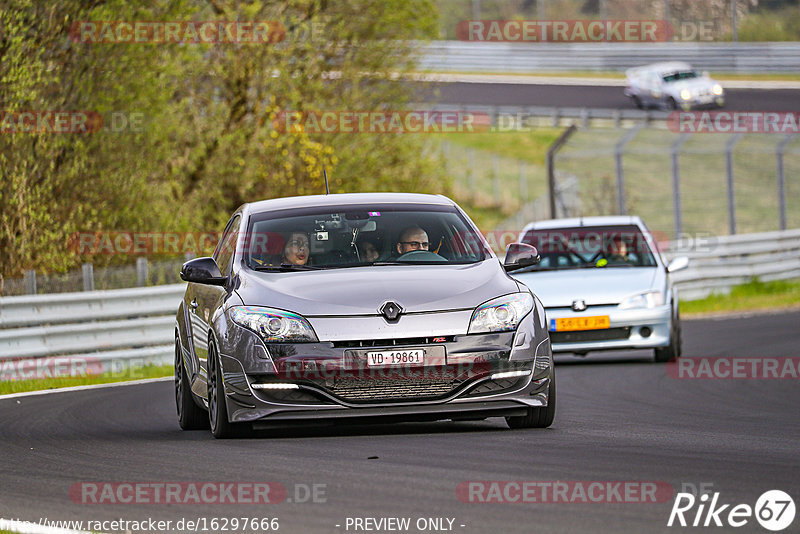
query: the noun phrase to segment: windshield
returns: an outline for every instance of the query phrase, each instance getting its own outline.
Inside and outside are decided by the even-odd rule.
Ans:
[[[483,237],[452,207],[375,205],[338,208],[295,210],[251,215],[245,247],[244,262],[251,269],[267,271],[303,271],[321,269],[396,264],[467,264],[485,260],[490,253]]]
[[[622,225],[620,226],[600,226],[531,230],[524,235],[523,242],[535,246],[540,253],[541,262],[530,270],[543,270],[589,268],[642,267],[653,267],[657,265],[652,251],[639,227],[634,225]]]
[[[692,79],[699,77],[696,71],[691,70],[689,71],[680,71],[667,75],[663,76],[663,80],[668,83],[676,82],[681,80]]]

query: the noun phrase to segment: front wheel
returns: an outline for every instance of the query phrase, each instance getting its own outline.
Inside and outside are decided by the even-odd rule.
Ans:
[[[678,105],[675,99],[671,97],[667,99],[667,109],[673,111],[677,110],[678,109]]]
[[[178,337],[176,337],[175,344],[175,364],[174,362],[175,393],[177,412],[180,428],[184,430],[197,430],[209,428],[208,418],[204,410],[195,403],[191,393],[189,380],[183,364],[181,347],[180,342]]]
[[[655,361],[660,363],[665,362],[679,358],[682,352],[682,337],[679,316],[677,316],[673,319],[670,337],[670,343],[667,347],[655,348],[654,353]]]
[[[209,345],[207,364],[208,370],[208,420],[211,431],[215,438],[230,438],[243,437],[247,435],[249,428],[243,423],[231,423],[228,419],[227,407],[219,358],[213,344]]]
[[[538,407],[528,408],[528,414],[521,416],[513,416],[505,418],[508,426],[513,429],[530,428],[546,428],[552,425],[554,420],[556,405],[556,388],[555,369],[553,368],[551,372],[550,381],[548,388],[548,405],[545,407]]]

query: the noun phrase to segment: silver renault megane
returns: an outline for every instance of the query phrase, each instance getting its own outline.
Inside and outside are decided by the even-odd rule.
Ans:
[[[503,416],[511,428],[550,426],[554,420],[556,385],[550,341],[543,306],[527,287],[506,273],[533,265],[540,259],[534,246],[511,243],[502,265],[469,217],[453,201],[442,196],[396,193],[310,196],[276,199],[243,205],[232,216],[212,257],[192,259],[183,266],[180,277],[189,282],[175,322],[175,388],[179,421],[183,429],[209,428],[215,437],[233,437],[278,423],[346,419],[351,421],[464,420]]]

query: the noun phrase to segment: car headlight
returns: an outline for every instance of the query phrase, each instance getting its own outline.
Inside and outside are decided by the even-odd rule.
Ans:
[[[243,306],[235,306],[230,309],[230,317],[235,323],[251,330],[258,334],[266,342],[318,342],[317,337],[308,321],[301,316],[290,312],[263,307]]]
[[[683,100],[690,100],[692,96],[690,90],[686,89],[682,89],[680,93],[680,98]]]
[[[720,96],[724,93],[722,86],[719,84],[714,84],[711,91],[715,95]]]
[[[504,296],[489,301],[477,307],[472,316],[468,330],[468,334],[509,331],[516,329],[520,321],[532,310],[534,303],[532,295],[528,292],[523,292]]]
[[[619,309],[651,308],[663,305],[664,303],[664,294],[659,291],[652,291],[644,293],[638,294],[628,297],[619,304]]]

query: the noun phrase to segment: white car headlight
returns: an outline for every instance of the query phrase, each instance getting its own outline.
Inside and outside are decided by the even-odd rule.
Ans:
[[[690,90],[688,89],[682,89],[680,93],[680,98],[684,100],[690,100],[692,96]]]
[[[619,304],[619,308],[622,309],[651,308],[663,305],[664,303],[664,294],[659,291],[651,291],[644,293],[638,294],[628,297]]]
[[[714,84],[711,91],[715,95],[720,96],[722,95],[724,91],[721,85],[719,84]]]
[[[255,332],[266,342],[318,342],[317,337],[308,321],[300,315],[285,311],[263,307],[243,306],[235,306],[230,309],[230,317],[236,323]]]
[[[468,330],[469,334],[510,331],[515,330],[523,317],[530,313],[534,305],[534,300],[531,294],[527,292],[523,292],[504,296],[489,301],[477,307],[472,316]]]

